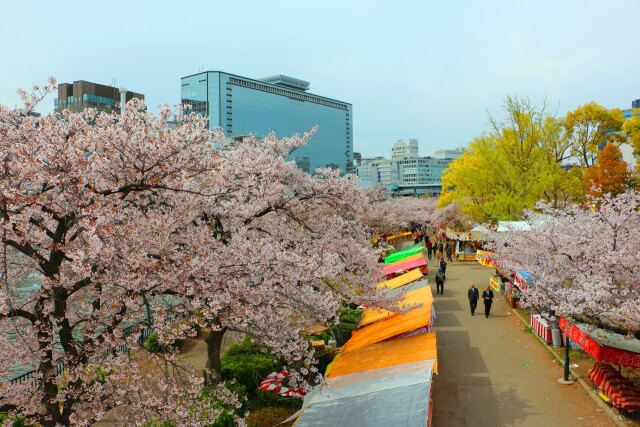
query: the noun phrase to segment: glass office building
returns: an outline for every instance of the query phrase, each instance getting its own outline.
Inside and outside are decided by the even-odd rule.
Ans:
[[[318,129],[307,145],[297,150],[289,156],[302,169],[311,173],[317,168],[324,167],[339,168],[342,172],[351,173],[353,169],[353,121],[351,104],[307,93],[310,83],[282,75],[256,80],[216,71],[197,74],[181,78],[181,93],[182,103],[191,105],[194,112],[208,116],[210,129],[222,128],[227,137],[238,138],[252,134],[262,138],[272,130],[279,137],[286,137],[307,132],[317,125]]]

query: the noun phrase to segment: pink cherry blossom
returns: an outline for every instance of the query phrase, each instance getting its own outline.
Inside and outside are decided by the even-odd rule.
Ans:
[[[299,332],[313,322],[335,323],[336,308],[349,302],[391,307],[391,298],[375,291],[378,273],[377,255],[368,243],[373,203],[371,195],[358,189],[354,178],[331,170],[318,170],[314,176],[302,172],[284,158],[313,137],[313,129],[309,134],[278,139],[275,135],[229,142],[220,131],[208,131],[205,117],[178,110],[178,128],[165,125],[174,112],[165,107],[156,115],[147,112],[141,100],[130,100],[123,115],[98,113],[89,109],[79,115],[68,112],[36,118],[28,114],[55,85],[53,80],[33,94],[22,92],[25,107],[13,110],[0,105],[0,147],[2,171],[0,207],[3,260],[0,304],[0,404],[12,413],[44,426],[89,425],[116,407],[122,424],[143,424],[147,419],[169,420],[178,425],[202,425],[214,421],[220,412],[211,400],[238,407],[237,397],[216,380],[220,335],[227,330],[243,331],[262,342],[287,361],[301,361],[308,367],[313,361],[313,353]],[[150,323],[165,344],[194,334],[194,323],[212,328],[209,339],[211,397],[202,398],[202,374],[181,366],[175,353],[148,355],[115,351],[126,344],[135,349],[137,333],[125,340],[123,332],[127,326]],[[35,381],[21,384],[8,383],[17,365],[39,369]],[[313,369],[306,376],[293,372],[291,377],[304,383],[317,380]]]
[[[554,209],[547,205],[538,206],[546,216],[541,220],[539,215],[531,216],[530,224],[533,228],[529,231],[493,234],[502,267],[514,271],[522,269],[532,274],[534,283],[524,294],[528,303],[535,306],[552,308],[559,316],[571,316],[594,325],[631,331],[640,330],[640,230],[640,193],[630,191],[614,198],[607,196],[594,202],[593,209],[576,206],[560,209]]]

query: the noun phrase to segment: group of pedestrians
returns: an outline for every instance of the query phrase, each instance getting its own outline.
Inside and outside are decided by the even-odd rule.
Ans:
[[[478,301],[480,296],[478,290],[472,282],[468,291],[468,297],[470,305],[471,315],[474,316]],[[489,285],[486,289],[482,294],[482,298],[484,303],[485,309],[485,318],[489,318],[494,295]]]
[[[438,240],[435,236],[432,241],[426,233],[421,236],[427,252],[428,260],[434,259],[439,260],[437,272],[435,276],[436,288],[436,294],[444,294],[444,285],[446,278],[447,261],[452,261],[453,245],[448,242],[444,243],[442,239]],[[480,294],[474,283],[471,283],[468,293],[471,315],[474,316],[480,297],[482,297],[485,310],[485,318],[489,317],[494,297],[494,293],[489,286]],[[414,242],[418,243],[419,239]],[[445,255],[447,259],[445,262]]]
[[[430,260],[433,258],[442,259],[446,256],[447,261],[453,261],[452,257],[453,251],[453,245],[449,242],[443,243],[442,239],[438,241],[434,237],[434,241],[431,241],[428,236],[425,236],[424,243],[426,250],[428,259]]]

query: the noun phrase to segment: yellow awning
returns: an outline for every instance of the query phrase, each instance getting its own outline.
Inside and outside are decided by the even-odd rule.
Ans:
[[[396,277],[390,280],[382,282],[377,284],[377,288],[387,287],[390,289],[394,289],[420,279],[423,277],[422,272],[418,269],[414,269],[402,275]]]
[[[432,291],[430,286],[426,286],[406,293],[403,300],[398,303],[398,307],[409,306],[418,304],[431,305],[433,302],[433,298]],[[359,326],[362,327],[387,318],[397,313],[383,309],[369,308],[363,312]]]
[[[411,337],[391,340],[382,342],[347,353],[340,353],[328,367],[325,375],[330,378],[371,370],[378,369],[426,360],[436,360],[433,371],[437,374],[437,350],[435,333],[426,333]]]

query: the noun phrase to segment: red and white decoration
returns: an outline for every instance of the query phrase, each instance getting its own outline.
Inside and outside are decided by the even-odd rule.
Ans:
[[[305,394],[301,389],[288,387],[283,384],[290,374],[284,370],[279,372],[273,372],[263,379],[259,385],[258,389],[269,391],[274,391],[283,396],[288,397],[303,398]]]
[[[634,412],[640,410],[640,391],[631,380],[623,377],[613,366],[603,363],[597,363],[588,373],[594,384],[604,392],[615,407],[621,408],[629,412]]]
[[[552,343],[552,333],[548,323],[541,315],[537,314],[531,316],[531,329],[536,332],[536,334],[548,343]]]

